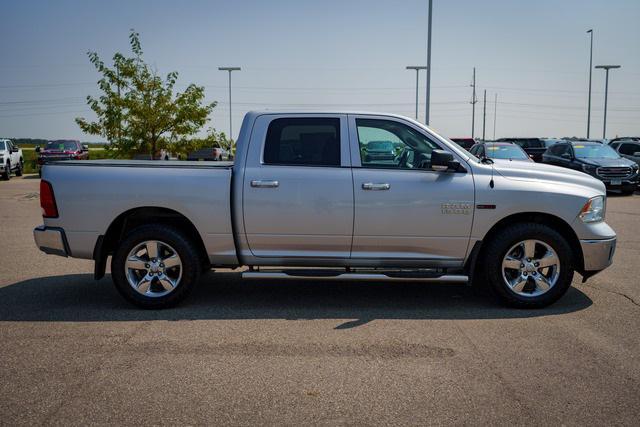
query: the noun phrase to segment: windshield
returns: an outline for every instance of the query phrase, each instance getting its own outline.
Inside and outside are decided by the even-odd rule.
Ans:
[[[386,141],[369,141],[366,146],[368,150],[384,151],[388,151],[390,152],[394,150],[394,146],[392,142]]]
[[[488,145],[484,148],[486,148],[487,157],[491,158],[500,159],[507,159],[528,160],[528,156],[522,149],[515,145]]]
[[[0,141],[0,151],[2,151],[6,150],[6,146],[4,141]]]
[[[46,145],[45,150],[71,151],[74,151],[78,149],[78,144],[74,141],[48,141]]]
[[[573,146],[576,158],[601,158],[616,159],[620,157],[612,148],[606,145],[598,144],[585,144],[581,145],[577,144]]]

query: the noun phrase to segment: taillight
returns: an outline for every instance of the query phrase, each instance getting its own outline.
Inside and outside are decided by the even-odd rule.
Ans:
[[[40,202],[42,210],[42,214],[44,218],[58,218],[58,213],[54,193],[51,185],[48,181],[42,180],[40,182]]]

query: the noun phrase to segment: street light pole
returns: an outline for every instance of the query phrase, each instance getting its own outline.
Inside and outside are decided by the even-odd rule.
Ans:
[[[429,126],[430,116],[430,103],[431,61],[431,46],[432,24],[432,0],[428,0],[428,23],[427,46],[426,83],[425,115],[425,125]]]
[[[621,65],[599,65],[594,68],[600,69],[604,69],[606,74],[605,89],[604,113],[603,132],[603,139],[607,138],[606,137],[606,130],[607,112],[608,92],[609,70],[614,69],[621,68]]]
[[[229,127],[229,139],[233,141],[232,130],[232,109],[231,86],[231,75],[232,71],[239,71],[242,69],[239,67],[219,67],[218,70],[223,71],[228,71],[229,91],[229,122],[230,120]]]
[[[589,77],[588,100],[588,105],[587,128],[587,140],[590,136],[590,126],[591,106],[591,102],[592,80],[592,72],[593,66],[592,62],[593,56],[593,30],[591,29],[586,32],[590,34],[590,46]]]
[[[407,71],[408,70],[415,70],[416,72],[416,76],[415,105],[415,116],[416,122],[418,119],[418,110],[419,94],[418,96],[419,88],[419,71],[421,70],[425,70],[428,68],[425,66],[406,66]]]

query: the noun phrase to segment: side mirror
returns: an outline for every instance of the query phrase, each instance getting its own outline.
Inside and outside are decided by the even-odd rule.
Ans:
[[[569,153],[563,153],[562,155],[561,153],[561,158],[569,160],[571,160],[572,157],[571,156]]]
[[[13,146],[11,152],[15,153],[19,152],[19,148],[15,146]]]
[[[86,144],[82,144],[82,151],[89,151],[89,146]]]
[[[634,152],[633,155],[635,157],[640,157],[640,152]]]
[[[38,153],[40,153],[41,149],[41,148],[40,146],[36,146],[35,148],[35,152]]]
[[[431,166],[433,170],[440,171],[445,171],[450,169],[454,170],[458,170],[459,166],[460,166],[459,162],[455,161],[453,155],[447,151],[441,150],[433,150],[431,154]]]

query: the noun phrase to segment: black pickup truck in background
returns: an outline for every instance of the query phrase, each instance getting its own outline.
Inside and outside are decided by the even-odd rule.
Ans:
[[[547,147],[544,140],[540,138],[501,138],[496,140],[499,142],[510,142],[514,143],[518,145],[536,162],[542,162],[542,154],[546,151]]]

